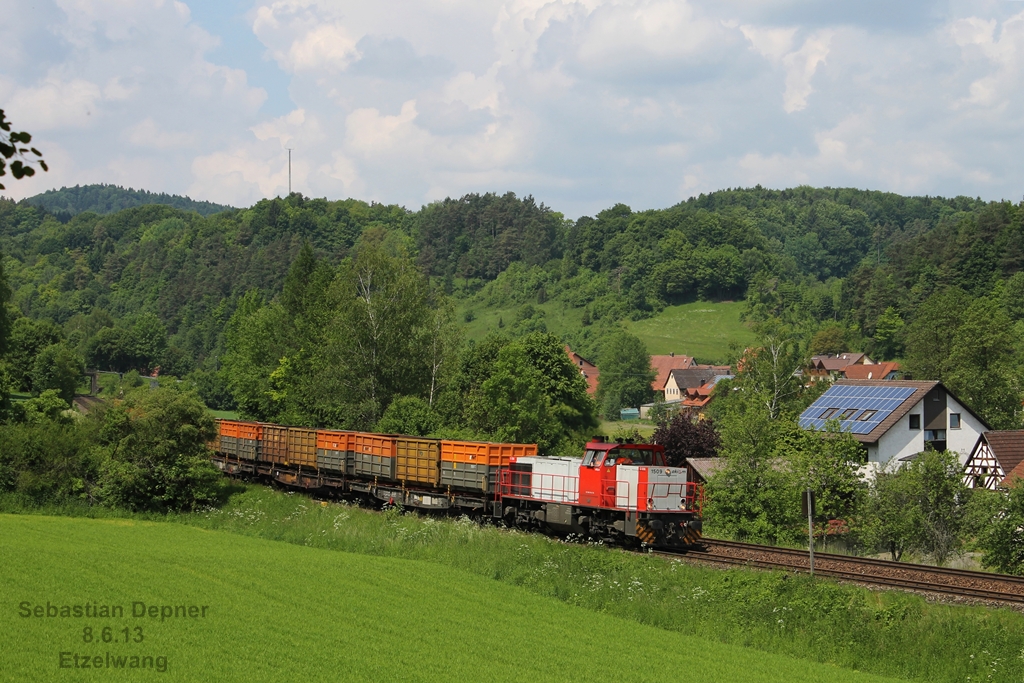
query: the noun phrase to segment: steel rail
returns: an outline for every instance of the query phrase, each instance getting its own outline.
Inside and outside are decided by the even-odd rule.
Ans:
[[[827,561],[833,561],[907,571],[915,571],[960,578],[966,578],[1020,585],[1024,591],[1024,577],[971,570],[965,570],[914,564],[904,562],[820,552],[815,551],[815,558]],[[806,550],[779,547],[705,538],[701,541],[706,545],[762,552],[770,552],[807,558],[808,554]]]
[[[966,597],[995,602],[1024,604],[1024,593],[1004,591],[911,578],[886,576],[882,574],[836,568],[827,565],[835,562],[872,569],[940,575],[944,578],[957,578],[1007,584],[1015,587],[1024,585],[1024,578],[1006,575],[919,565],[868,558],[861,558],[829,553],[815,553],[821,564],[816,563],[815,574],[880,587],[910,590],[959,597]],[[809,553],[801,550],[705,538],[702,543],[709,548],[730,548],[761,555],[761,557],[743,557],[706,551],[673,552],[659,551],[655,554],[676,558],[683,557],[705,563],[792,571],[796,573],[807,573],[809,569]],[[764,555],[782,555],[802,562],[773,560]]]

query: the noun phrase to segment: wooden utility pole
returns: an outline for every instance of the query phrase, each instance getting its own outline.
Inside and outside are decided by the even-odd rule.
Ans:
[[[288,194],[290,195],[292,191],[292,183],[291,160],[291,154],[292,148],[287,148],[288,152]]]

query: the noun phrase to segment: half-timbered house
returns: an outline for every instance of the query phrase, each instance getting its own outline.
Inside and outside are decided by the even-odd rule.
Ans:
[[[986,431],[980,435],[965,464],[964,482],[968,487],[994,490],[1002,485],[1021,464],[1024,459],[1024,430]]]

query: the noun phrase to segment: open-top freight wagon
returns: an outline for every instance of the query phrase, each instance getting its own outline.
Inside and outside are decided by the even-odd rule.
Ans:
[[[667,468],[662,445],[610,443],[599,437],[589,442],[580,458],[539,456],[536,445],[443,440],[409,436],[307,428],[220,419],[215,439],[210,443],[215,464],[227,474],[269,478],[293,487],[330,491],[426,510],[455,510],[502,520],[508,524],[624,544],[637,543],[653,546],[684,547],[700,539],[702,494],[700,486],[687,481],[686,468]]]

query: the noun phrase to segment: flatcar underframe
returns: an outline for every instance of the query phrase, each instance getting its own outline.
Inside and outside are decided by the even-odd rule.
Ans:
[[[317,469],[236,458],[217,453],[211,459],[223,473],[233,476],[274,481],[289,487],[341,496],[359,496],[386,504],[431,511],[467,513],[475,517],[489,517],[510,526],[564,536],[574,534],[586,539],[624,546],[684,548],[697,544],[701,537],[701,520],[694,512],[638,511],[608,508],[592,508],[566,503],[548,502],[516,496],[497,496],[492,492],[475,493],[411,486],[366,477],[321,472]]]

